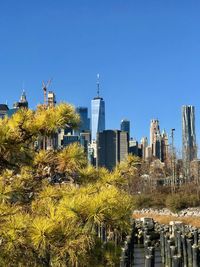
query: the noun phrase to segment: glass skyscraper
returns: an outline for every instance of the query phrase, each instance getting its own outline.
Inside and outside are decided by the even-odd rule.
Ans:
[[[121,127],[121,131],[127,132],[129,135],[129,139],[130,137],[130,121],[125,119],[124,118],[121,122],[120,127]]]
[[[105,103],[102,97],[96,96],[91,102],[91,119],[92,125],[91,123],[92,137],[92,141],[95,141],[97,137],[97,133],[102,132],[104,129],[105,131]]]
[[[86,107],[77,107],[76,110],[77,114],[78,113],[80,117],[80,123],[79,127],[75,132],[76,135],[78,135],[82,132],[86,132],[90,131],[90,119],[88,117],[88,108]]]

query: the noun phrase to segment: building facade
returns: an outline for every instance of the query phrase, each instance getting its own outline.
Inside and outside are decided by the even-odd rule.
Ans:
[[[97,135],[97,167],[104,167],[108,169],[108,170],[112,170],[118,163],[125,159],[125,158],[128,154],[129,146],[129,142],[128,133],[117,130],[104,130],[103,132],[99,132]]]
[[[150,144],[152,155],[152,157],[154,157],[158,159],[163,162],[166,162],[168,158],[169,145],[168,144],[168,136],[165,130],[163,130],[162,135],[160,129],[159,122],[157,119],[153,119],[151,120],[150,129]]]
[[[120,126],[121,130],[122,131],[127,132],[129,135],[129,139],[130,137],[130,121],[126,119],[123,119],[121,122]]]
[[[56,105],[56,97],[54,93],[55,92],[49,91],[48,94],[47,98],[48,102],[48,107],[52,107]]]
[[[152,154],[154,157],[158,157],[159,159],[160,155],[160,146],[161,148],[160,141],[160,132],[159,121],[156,119],[152,119],[150,125],[150,145],[152,150]]]
[[[22,94],[19,101],[14,103],[13,105],[13,109],[24,108],[28,108],[28,101],[27,100],[25,91],[23,90]]]
[[[163,130],[161,137],[161,161],[167,163],[168,163],[169,159],[169,149],[168,136],[165,130]]]
[[[141,140],[142,155],[142,157],[145,161],[146,157],[146,149],[148,146],[148,138],[147,137],[143,137]]]
[[[85,132],[89,132],[90,130],[90,119],[88,117],[88,108],[86,107],[78,107],[77,106],[76,111],[79,115],[80,117],[80,123],[79,128],[74,131],[75,136],[76,135],[80,135],[80,133]]]
[[[195,106],[185,105],[183,106],[182,107],[182,154],[183,162],[190,162],[195,159],[197,158],[197,147],[196,142],[195,123]]]
[[[0,104],[0,118],[4,118],[7,114],[7,113],[9,110],[8,106],[6,105],[8,104]]]
[[[105,103],[102,97],[96,96],[91,102],[91,128],[92,132],[91,137],[92,137],[92,141],[95,141],[97,137],[97,133],[101,132],[105,130]]]

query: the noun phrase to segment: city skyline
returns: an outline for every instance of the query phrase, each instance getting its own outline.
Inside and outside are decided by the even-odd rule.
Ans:
[[[105,121],[106,117],[105,110],[105,103],[104,98],[100,97],[99,86],[99,80],[97,82],[97,96],[91,99],[91,111],[88,116],[88,107],[81,106],[75,107],[76,112],[80,115],[81,122],[79,130],[74,131],[75,135],[81,132],[81,131],[86,132],[90,129],[91,131],[91,141],[96,141],[95,133],[102,132],[105,130],[116,130],[127,131],[129,134],[130,126],[130,121],[126,119],[122,119],[118,126],[118,127],[112,129],[105,127]],[[149,146],[152,150],[153,155],[156,155],[153,146],[153,139],[154,134],[164,138],[163,140],[167,137],[167,146],[171,146],[170,140],[171,136],[170,132],[166,132],[164,127],[161,134],[160,128],[160,124],[158,119],[150,119],[150,128],[149,135],[145,136],[145,135],[137,139],[129,136],[131,140],[134,140],[138,142],[138,144],[142,144],[144,137],[147,141]],[[14,110],[22,105],[28,107],[28,102],[25,90],[23,90],[21,95],[19,98],[19,102],[15,101],[12,106],[8,107],[11,109],[8,112],[9,116],[13,115]],[[183,111],[184,108],[188,108],[192,107],[194,112],[194,106],[188,105],[182,105],[181,110],[182,111],[181,115],[182,125],[182,149],[179,151],[174,143],[176,150],[177,157],[182,159],[181,152],[183,155],[183,137],[185,129],[183,122],[185,118]],[[52,91],[47,92],[48,98],[48,105],[51,106],[57,103],[56,98],[56,94]],[[196,123],[193,114],[192,116],[193,120],[192,122],[192,127],[196,128]],[[194,129],[195,135],[195,145],[198,155],[198,144],[196,141],[196,132]],[[92,109],[93,109],[95,116],[92,115]],[[2,105],[8,106],[7,105],[8,104],[0,103]],[[92,116],[94,118],[92,123]],[[159,158],[161,157],[161,153],[160,156],[157,156]],[[44,100],[44,94],[43,96],[43,102]],[[98,75],[98,80],[99,78],[99,73]],[[128,129],[124,128],[128,127]],[[91,125],[94,124],[94,126]]]
[[[15,2],[6,1],[0,4],[0,53],[1,59],[0,68],[1,74],[0,83],[1,89],[0,102],[4,103],[8,100],[9,107],[17,100],[23,89],[25,89],[29,102],[30,108],[35,108],[38,102],[43,103],[42,81],[53,78],[52,83],[49,89],[55,92],[58,102],[63,100],[78,106],[85,106],[90,108],[90,102],[96,91],[96,73],[100,73],[101,79],[102,95],[106,104],[106,129],[118,129],[121,119],[126,118],[131,121],[131,136],[139,140],[144,136],[149,137],[149,125],[151,118],[159,119],[161,128],[170,133],[171,128],[175,128],[175,144],[180,150],[182,141],[181,124],[181,105],[193,105],[196,109],[196,127],[197,143],[200,139],[200,108],[199,104],[200,94],[200,81],[199,77],[200,67],[199,17],[200,3],[196,1],[185,3],[179,0],[163,2],[157,0],[149,1],[104,1],[99,2],[93,1],[60,1],[59,4],[51,0],[47,3],[39,1],[29,2],[22,0]]]

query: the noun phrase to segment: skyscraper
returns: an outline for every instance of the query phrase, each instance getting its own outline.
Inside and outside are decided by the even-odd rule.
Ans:
[[[148,146],[148,141],[147,137],[143,137],[141,140],[142,155],[143,159],[146,159],[146,149]]]
[[[86,107],[78,107],[77,106],[76,111],[79,114],[80,118],[80,125],[78,129],[76,131],[75,129],[75,134],[78,135],[82,132],[89,132],[90,130],[90,119],[88,117],[88,108]]]
[[[130,137],[130,121],[126,119],[123,119],[121,122],[120,127],[121,125],[120,129],[121,127],[121,131],[127,132],[129,135],[129,139]]]
[[[128,133],[117,130],[104,130],[103,132],[99,132],[97,135],[97,166],[100,167],[105,167],[110,170],[111,170],[121,161],[125,159],[125,158],[128,154],[129,142],[128,137]]]
[[[159,133],[160,133],[159,121],[157,119],[153,119],[151,120],[150,129],[150,146],[153,147],[154,142],[155,144],[156,139],[156,135]]]
[[[168,136],[165,130],[166,129],[164,129],[161,136],[161,161],[166,163],[168,161],[169,157],[169,147],[168,140]]]
[[[195,106],[185,105],[183,106],[182,107],[182,157],[184,162],[189,164],[190,161],[197,158],[197,148],[196,143],[195,124]]]
[[[150,129],[150,144],[152,151],[152,155],[158,158],[162,157],[161,156],[161,136],[160,132],[159,121],[157,119],[153,119],[151,120]]]
[[[150,145],[152,152],[152,156],[157,158],[161,160],[162,162],[166,162],[166,161],[168,157],[168,137],[166,132],[164,130],[161,135],[160,129],[159,122],[157,119],[153,119],[151,120],[150,131]]]
[[[92,128],[92,141],[95,141],[97,133],[102,132],[104,129],[105,131],[105,103],[102,97],[99,96],[99,74],[97,77],[97,95],[91,102],[91,110]]]

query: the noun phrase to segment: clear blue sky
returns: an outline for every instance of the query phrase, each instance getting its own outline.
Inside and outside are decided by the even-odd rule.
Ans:
[[[42,80],[53,78],[51,89],[56,93],[58,102],[63,100],[78,105],[90,107],[90,102],[96,93],[96,74],[100,72],[101,80],[101,94],[104,98],[106,103],[106,128],[119,128],[120,120],[126,118],[131,120],[132,136],[140,140],[142,136],[149,136],[149,126],[151,118],[159,118],[160,126],[168,131],[172,128],[176,128],[176,142],[179,147],[181,140],[181,105],[186,104],[196,105],[196,115],[197,140],[200,142],[200,1],[196,0],[100,0],[2,0],[0,6],[0,102],[8,101],[10,106],[18,99],[24,85],[31,108],[43,100],[41,85]]]

